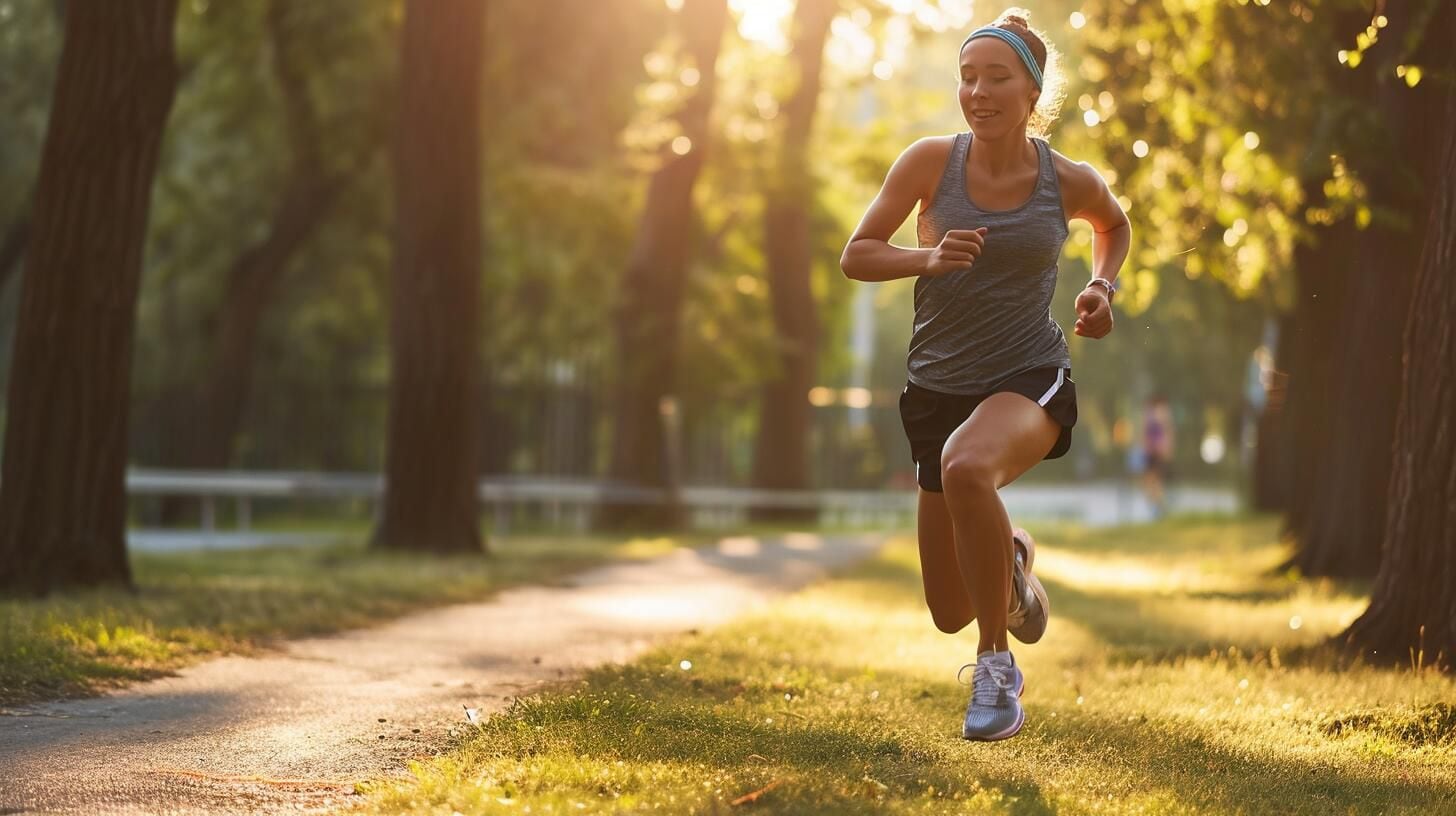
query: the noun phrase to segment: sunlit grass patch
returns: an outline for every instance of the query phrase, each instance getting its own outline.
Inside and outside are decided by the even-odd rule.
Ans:
[[[293,547],[132,555],[137,592],[111,590],[59,593],[41,600],[0,599],[0,704],[86,693],[106,686],[158,676],[202,655],[251,651],[275,638],[325,633],[369,624],[424,607],[479,599],[502,587],[531,582],[550,582],[568,573],[608,559],[637,559],[663,554],[680,545],[701,542],[659,537],[633,538],[516,536],[494,541],[492,557],[434,557],[370,551],[356,541],[317,547]]]
[[[1272,522],[1178,522],[1140,528],[1039,530],[1038,570],[1047,570],[1053,623],[1041,645],[1013,646],[1027,676],[1027,727],[1014,740],[986,746],[957,738],[967,692],[954,679],[960,664],[973,660],[974,635],[942,636],[924,610],[913,543],[899,540],[871,563],[716,631],[678,639],[627,666],[595,671],[577,686],[527,699],[487,721],[443,759],[415,765],[411,781],[369,787],[368,808],[378,812],[587,813],[1017,813],[1427,813],[1456,811],[1456,744],[1450,736],[1455,683],[1431,672],[1389,671],[1319,659],[1319,647],[1363,601],[1350,588],[1270,574],[1279,560]],[[1095,578],[1081,585],[1067,563],[1087,567]],[[1112,564],[1134,567],[1120,584]]]

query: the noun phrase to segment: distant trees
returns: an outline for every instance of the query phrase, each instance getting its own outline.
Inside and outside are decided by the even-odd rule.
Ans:
[[[609,473],[614,482],[669,491],[662,505],[608,504],[601,508],[598,521],[607,526],[646,523],[655,526],[672,526],[679,521],[674,491],[678,487],[666,436],[664,413],[677,409],[675,382],[680,351],[680,331],[691,253],[698,227],[693,191],[711,148],[710,116],[716,93],[718,56],[728,14],[726,0],[686,0],[679,13],[684,49],[697,80],[673,115],[681,133],[660,148],[661,164],[651,176],[637,234],[625,270],[615,318],[617,380],[614,386],[612,448]]]
[[[764,214],[765,255],[776,340],[776,360],[761,392],[752,479],[754,487],[773,489],[809,489],[808,461],[811,408],[807,394],[815,384],[820,350],[820,322],[811,280],[814,258],[810,221],[814,198],[814,179],[808,150],[821,90],[825,43],[839,6],[837,0],[799,0],[793,17],[791,63],[793,67],[787,94],[780,105],[783,122],[776,135],[775,158]],[[762,512],[762,516],[780,516],[783,512]]]
[[[394,36],[399,27],[386,4],[331,0],[301,3],[264,1],[253,3],[180,3],[176,33],[181,78],[155,181],[135,344],[130,462],[137,467],[377,470],[385,395],[382,387],[388,330],[381,302],[388,262],[387,128],[395,74]],[[183,523],[196,501],[137,502],[140,524]],[[320,186],[338,189],[330,196],[315,195]]]
[[[29,232],[29,213],[23,213],[0,234],[0,292],[3,292],[6,285],[20,265],[25,249]]]
[[[0,590],[42,593],[57,587],[130,583],[125,547],[126,498],[125,485],[130,374],[136,302],[154,173],[177,80],[173,41],[176,0],[137,0],[125,3],[90,2],[67,5],[65,39],[42,159],[27,247],[12,369],[8,386],[3,470],[0,474]]]
[[[371,142],[342,149],[325,141],[330,133],[319,111],[317,75],[332,67],[317,53],[318,27],[338,23],[285,0],[271,0],[261,13],[266,62],[281,102],[283,142],[287,152],[283,185],[276,190],[239,189],[239,198],[274,192],[271,211],[260,235],[243,246],[228,266],[209,334],[203,341],[205,362],[187,375],[190,382],[172,402],[176,422],[165,439],[160,465],[172,468],[219,470],[231,466],[250,400],[264,320],[277,302],[287,269],[330,216],[337,200],[376,152]],[[164,503],[163,523],[178,519],[181,499]],[[367,116],[355,116],[347,123],[366,131],[372,123]],[[385,87],[373,89],[375,96],[385,98]],[[247,71],[248,65],[238,65],[236,71]]]

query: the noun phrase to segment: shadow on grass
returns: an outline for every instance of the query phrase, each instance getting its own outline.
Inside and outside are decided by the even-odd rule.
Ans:
[[[891,724],[851,714],[843,725],[812,724],[784,709],[762,717],[763,710],[731,710],[722,703],[733,695],[726,683],[673,683],[665,689],[662,677],[630,667],[596,679],[595,692],[521,700],[506,713],[487,722],[473,741],[480,759],[510,767],[525,757],[591,758],[609,768],[622,761],[632,768],[651,764],[684,767],[687,776],[725,775],[742,789],[723,792],[693,812],[728,813],[736,797],[773,786],[754,801],[756,812],[799,814],[877,814],[889,801],[980,798],[1009,807],[1009,812],[1029,816],[1055,813],[1038,783],[1025,775],[989,773],[983,768],[964,767],[949,750],[964,746],[951,731],[959,722],[958,705],[945,694],[920,695],[920,700],[936,699],[947,729],[943,737],[928,741]],[[619,795],[641,791],[614,789],[614,783],[594,781],[581,795]],[[560,780],[542,778],[544,790],[560,793]],[[821,676],[837,671],[827,667],[815,673]]]
[[[1225,652],[1232,648],[1245,657],[1265,657],[1276,648],[1281,666],[1334,670],[1346,669],[1361,663],[1358,656],[1347,654],[1331,639],[1305,644],[1276,643],[1260,636],[1261,629],[1253,626],[1240,636],[1214,638],[1198,627],[1178,620],[1172,613],[1159,613],[1155,608],[1159,601],[1196,601],[1244,603],[1254,605],[1284,600],[1296,593],[1293,587],[1287,591],[1256,589],[1245,592],[1183,592],[1164,596],[1110,592],[1102,593],[1084,591],[1070,584],[1043,577],[1042,581],[1052,601],[1056,617],[1062,617],[1088,629],[1108,650],[1109,659],[1121,664],[1145,661],[1172,663],[1182,659],[1207,657],[1211,652]]]
[[[1278,541],[1278,519],[1272,516],[1216,517],[1190,515],[1177,516],[1151,524],[1133,524],[1105,527],[1090,527],[1076,524],[1048,523],[1029,525],[1038,542],[1059,549],[1065,549],[1096,556],[1154,556],[1159,558],[1202,557],[1212,553],[1237,553]]]
[[[1183,602],[1256,606],[1285,601],[1297,596],[1309,584],[1252,572],[1244,576],[1246,589],[1176,589],[1168,592],[1146,591],[1099,591],[1080,588],[1071,582],[1040,576],[1053,604],[1052,627],[1062,619],[1083,626],[1104,644],[1111,660],[1126,665],[1139,660],[1166,663],[1191,658],[1205,658],[1212,652],[1226,653],[1232,646],[1244,657],[1266,656],[1277,647],[1282,666],[1341,671],[1364,663],[1360,657],[1346,652],[1330,639],[1308,644],[1279,643],[1261,634],[1264,630],[1253,626],[1240,636],[1210,636],[1206,630],[1158,606]],[[908,606],[925,608],[920,570],[913,558],[881,558],[846,573],[840,580],[863,585],[866,590],[856,603],[877,610],[901,612]],[[1135,543],[1161,539],[1157,531],[1191,529],[1201,538],[1215,538],[1219,532],[1217,525],[1199,519],[1180,524],[1164,523],[1154,528],[1114,528],[1090,532],[1068,527],[1068,540],[1052,540],[1053,545],[1081,555],[1098,549],[1084,546],[1089,538],[1108,536],[1116,540],[1119,529]],[[1362,583],[1320,581],[1320,594],[1358,596]],[[1234,528],[1233,540],[1256,546],[1262,539],[1262,527],[1256,526],[1254,534],[1242,526]],[[1206,556],[1206,552],[1180,544],[1178,549]],[[1237,557],[1239,550],[1234,549],[1228,557]]]
[[[1456,787],[1413,780],[1402,774],[1385,775],[1379,765],[1366,765],[1364,774],[1357,776],[1346,769],[1277,752],[1278,745],[1240,744],[1199,735],[1189,735],[1137,725],[1106,715],[1059,718],[1054,725],[1032,731],[1034,738],[1065,740],[1117,756],[1117,767],[1108,770],[1134,775],[1133,787],[1147,790],[1164,790],[1176,796],[1179,802],[1199,805],[1220,812],[1297,813],[1370,812],[1449,812],[1456,799]]]

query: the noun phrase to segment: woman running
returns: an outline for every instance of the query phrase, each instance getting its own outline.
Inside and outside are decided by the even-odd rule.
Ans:
[[[908,382],[900,399],[902,419],[919,476],[918,539],[926,601],[937,628],[954,634],[976,620],[980,637],[962,736],[972,740],[1001,740],[1017,734],[1023,723],[1023,676],[1008,647],[1008,631],[1023,643],[1035,643],[1047,628],[1048,600],[1033,572],[1034,542],[1023,530],[1014,530],[997,492],[1043,459],[1065,455],[1078,412],[1066,338],[1049,312],[1069,219],[1083,218],[1095,229],[1093,277],[1076,299],[1076,334],[1101,339],[1113,329],[1114,280],[1128,253],[1131,231],[1125,214],[1096,170],[1053,151],[1039,134],[1057,115],[1064,87],[1054,53],[1028,24],[1025,11],[1014,9],[965,38],[959,53],[959,102],[970,132],[918,140],[898,158],[843,253],[840,266],[848,277],[866,282],[916,276],[914,325],[908,358]],[[918,250],[892,246],[888,240],[918,203]]]

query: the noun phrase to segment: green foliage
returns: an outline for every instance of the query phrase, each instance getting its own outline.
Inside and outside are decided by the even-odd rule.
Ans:
[[[183,3],[177,27],[178,52],[183,71],[154,192],[145,278],[139,302],[134,374],[133,462],[158,465],[163,438],[174,431],[175,408],[199,386],[213,361],[214,336],[228,273],[240,255],[265,237],[297,157],[290,128],[302,129],[302,140],[315,140],[322,171],[345,176],[344,188],[320,227],[290,264],[265,314],[239,465],[262,467],[359,469],[373,467],[381,447],[383,363],[387,336],[382,287],[389,257],[388,228],[387,138],[394,68],[394,3],[363,6],[345,0],[285,5],[278,39],[267,31],[268,3]],[[273,47],[288,48],[313,121],[290,119],[274,64]]]
[[[601,365],[609,352],[610,323],[620,273],[630,248],[645,177],[636,171],[622,145],[623,133],[635,113],[634,92],[645,77],[644,57],[665,34],[668,22],[666,6],[654,0],[619,0],[578,5],[566,16],[556,4],[512,0],[493,5],[488,22],[486,93],[488,251],[484,287],[487,332],[483,340],[484,355],[496,376],[512,382],[544,382],[554,362]]]

